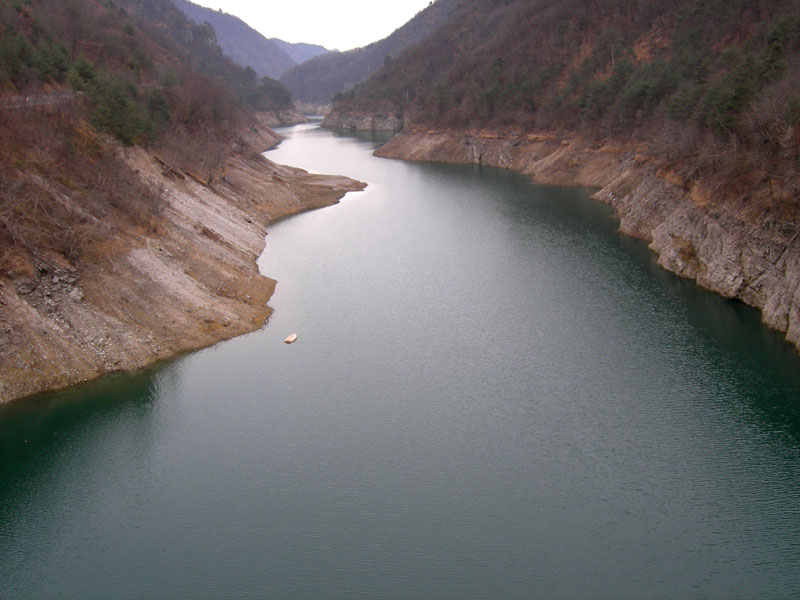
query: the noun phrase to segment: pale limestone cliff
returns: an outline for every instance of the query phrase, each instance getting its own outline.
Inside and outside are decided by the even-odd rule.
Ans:
[[[734,298],[760,309],[767,325],[786,334],[786,339],[800,349],[800,229],[794,223],[781,220],[763,208],[768,202],[754,202],[752,197],[765,194],[766,190],[752,189],[748,198],[722,198],[705,189],[702,181],[688,185],[664,168],[659,158],[648,154],[645,146],[621,145],[596,146],[583,140],[547,135],[500,135],[484,132],[463,133],[419,130],[401,133],[376,152],[378,156],[424,161],[483,164],[511,169],[524,173],[540,183],[597,187],[595,199],[612,205],[619,219],[621,232],[648,240],[662,266],[728,298]]]
[[[192,174],[165,167],[163,161],[139,148],[127,149],[126,159],[143,178],[162,189],[160,214],[157,232],[121,233],[109,227],[107,244],[92,248],[77,268],[65,262],[40,262],[34,272],[9,272],[0,277],[0,402],[85,381],[109,372],[142,368],[163,359],[261,328],[271,312],[267,304],[276,282],[259,274],[256,261],[264,247],[266,224],[291,214],[336,203],[346,192],[363,189],[364,184],[342,177],[313,175],[299,169],[276,165],[258,154],[280,138],[264,128],[249,130],[239,139],[238,152],[226,161],[224,168],[205,183]]]
[[[271,112],[267,111],[259,113],[258,118],[261,124],[268,127],[272,127],[293,125],[307,122],[305,116],[295,108],[288,108],[275,112]]]
[[[394,115],[388,114],[352,113],[342,113],[331,111],[326,114],[321,124],[324,127],[328,127],[337,129],[367,131],[400,131],[403,127],[403,120]]]

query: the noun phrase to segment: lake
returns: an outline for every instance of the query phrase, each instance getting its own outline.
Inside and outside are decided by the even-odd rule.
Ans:
[[[264,329],[140,373],[110,376],[86,385],[0,407],[0,598],[407,598],[498,599],[787,598],[800,593],[800,356],[759,322],[758,312],[700,289],[660,269],[645,243],[619,235],[611,209],[590,200],[591,190],[539,186],[514,173],[485,167],[408,163],[372,157],[381,135],[342,135],[307,124],[285,129],[286,140],[266,157],[313,171],[347,175],[369,183],[367,191],[348,194],[340,204],[271,225],[260,269],[279,282],[271,304],[276,311]],[[282,341],[294,331],[300,339],[290,346]]]

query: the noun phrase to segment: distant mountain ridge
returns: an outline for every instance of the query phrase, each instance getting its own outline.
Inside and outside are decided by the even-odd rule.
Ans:
[[[304,43],[290,43],[277,38],[269,38],[270,41],[287,54],[298,64],[306,61],[316,56],[329,53],[329,50],[320,45]]]
[[[427,38],[444,24],[453,10],[458,6],[460,0],[436,0],[388,37],[364,47],[342,52],[331,52],[325,55],[317,56],[290,69],[280,77],[280,81],[290,90],[296,99],[309,102],[328,103],[337,92],[349,89],[383,67],[385,62],[396,57],[405,50]]]
[[[291,43],[275,38],[268,39],[236,16],[197,5],[187,0],[172,0],[176,7],[198,24],[208,22],[215,30],[218,42],[225,54],[242,66],[249,66],[259,75],[277,79],[289,69],[297,64],[315,56],[327,53],[327,49],[319,45],[300,43]]]
[[[341,112],[395,115],[408,124],[458,129],[481,127],[538,130],[548,129],[591,130],[598,135],[628,135],[637,128],[650,140],[658,127],[686,127],[741,141],[752,136],[753,147],[781,146],[782,134],[760,134],[768,110],[757,103],[778,107],[780,132],[794,126],[800,100],[796,94],[800,56],[800,0],[771,0],[767,2],[678,0],[641,2],[622,0],[462,0],[436,34],[395,57],[350,93],[341,95],[335,110]],[[602,18],[594,18],[593,10],[602,8]]]

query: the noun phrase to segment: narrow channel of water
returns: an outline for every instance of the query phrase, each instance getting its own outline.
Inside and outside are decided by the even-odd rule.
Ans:
[[[288,139],[267,157],[318,172],[345,174],[369,182],[368,191],[348,195],[341,204],[279,222],[269,232],[261,269],[279,282],[267,328],[136,376],[119,376],[0,409],[0,597],[6,598],[681,598],[787,598],[800,593],[800,357],[759,323],[757,312],[712,295],[659,269],[644,243],[619,236],[610,209],[590,201],[588,190],[536,186],[510,172],[474,167],[406,163],[371,157],[379,137],[340,135],[305,124],[286,131]],[[295,330],[300,339],[289,347],[281,340]]]

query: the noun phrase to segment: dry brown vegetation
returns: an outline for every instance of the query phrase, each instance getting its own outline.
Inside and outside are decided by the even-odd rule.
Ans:
[[[152,206],[152,192],[114,153],[114,144],[86,128],[75,128],[75,107],[59,107],[55,109],[34,109],[0,113],[0,128],[3,132],[0,160],[0,243],[7,267],[30,271],[37,261],[77,261],[83,256],[89,245],[108,240],[121,228],[130,231],[152,232],[157,226],[157,215]]]
[[[232,151],[238,132],[251,123],[253,108],[279,109],[289,105],[288,93],[276,81],[255,79],[250,72],[228,60],[217,47],[213,29],[191,23],[167,0],[18,0],[0,3],[0,277],[32,271],[38,263],[77,263],[110,253],[119,239],[133,240],[158,234],[162,191],[141,179],[119,156],[131,144],[146,146],[164,161],[165,171],[188,172],[208,182]]]
[[[408,126],[432,129],[468,130],[485,129],[512,136],[528,132],[558,132],[600,142],[611,139],[630,144],[645,144],[688,189],[699,180],[718,197],[739,199],[778,222],[800,223],[800,1],[791,0],[464,0],[436,34],[392,61],[385,68],[351,92],[339,94],[335,112],[400,115]],[[767,195],[749,193],[763,187]]]

